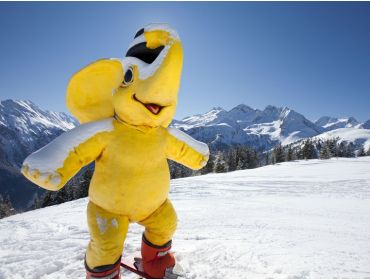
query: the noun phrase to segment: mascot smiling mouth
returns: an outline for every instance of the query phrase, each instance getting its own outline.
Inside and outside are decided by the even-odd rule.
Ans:
[[[141,101],[137,99],[136,95],[133,95],[133,99],[138,102],[145,106],[147,110],[149,110],[152,114],[157,115],[158,115],[165,106],[161,106],[157,104],[153,103],[147,103],[141,102]]]

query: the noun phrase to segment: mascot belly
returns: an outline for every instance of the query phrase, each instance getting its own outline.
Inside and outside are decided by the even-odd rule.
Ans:
[[[55,191],[61,188],[84,166],[95,161],[95,170],[89,188],[89,203],[87,209],[88,224],[91,237],[85,257],[85,265],[88,278],[120,278],[120,262],[124,243],[129,223],[135,222],[145,226],[141,249],[142,259],[136,264],[139,269],[154,278],[173,277],[173,269],[176,263],[175,257],[170,251],[172,237],[176,229],[177,219],[175,211],[168,198],[169,186],[169,172],[167,159],[173,160],[193,169],[199,169],[205,166],[209,157],[208,145],[197,141],[181,131],[168,127],[175,113],[182,66],[182,46],[176,31],[164,24],[153,24],[139,30],[123,59],[101,59],[87,66],[73,75],[68,85],[66,98],[68,110],[80,121],[81,125],[64,133],[47,145],[26,158],[22,167],[22,172],[29,180],[46,189]]]
[[[166,142],[165,143],[166,135],[161,129],[149,128],[143,131],[135,129],[115,121],[115,125],[116,129],[111,140],[100,157],[95,164],[95,172],[92,179],[89,190],[89,196],[90,200],[101,207],[114,213],[127,216],[132,221],[139,221],[150,215],[153,212],[166,200],[169,189],[169,172],[165,156]]]

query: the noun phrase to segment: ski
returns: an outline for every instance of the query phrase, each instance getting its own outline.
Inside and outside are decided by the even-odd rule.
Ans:
[[[140,271],[133,266],[125,263],[125,262],[122,261],[121,263],[121,267],[122,267],[127,270],[134,273],[143,278],[148,279],[153,279],[153,278],[149,276],[149,275],[145,273]]]

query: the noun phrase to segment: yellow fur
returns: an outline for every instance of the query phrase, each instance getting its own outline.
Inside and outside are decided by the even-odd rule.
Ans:
[[[93,121],[114,116],[114,109],[112,101],[112,94],[114,89],[118,88],[123,79],[122,63],[118,60],[106,59],[102,59],[91,64],[74,74],[69,83],[67,88],[66,101],[67,107],[74,116],[82,123]]]
[[[91,239],[87,249],[86,258],[87,265],[91,268],[115,263],[122,254],[123,245],[126,237],[129,223],[127,216],[123,215],[118,215],[107,211],[91,202],[89,202],[87,209],[87,213],[89,230],[91,235]],[[138,222],[146,228],[145,236],[149,241],[159,246],[168,242],[172,237],[175,231],[177,223],[177,217],[174,209],[170,201],[166,200],[155,212],[144,220]]]

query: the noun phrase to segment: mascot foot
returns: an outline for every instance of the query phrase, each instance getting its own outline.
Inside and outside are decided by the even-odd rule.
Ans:
[[[174,255],[170,252],[171,246],[171,240],[166,244],[162,246],[157,246],[149,242],[143,234],[142,246],[141,249],[142,259],[138,258],[135,258],[135,266],[138,270],[143,272],[154,278],[166,278],[173,279],[177,278],[181,275],[176,272],[179,266],[176,263]]]
[[[180,277],[184,277],[185,274],[183,268],[176,262],[174,267],[172,267],[166,268],[164,277],[162,278],[167,279],[176,279]],[[134,267],[139,271],[145,273],[143,267],[142,262],[142,258],[134,258]]]
[[[97,267],[96,266],[94,269],[90,269],[87,265],[85,260],[86,275],[86,279],[120,279],[120,266],[121,258],[119,258],[119,259],[115,264],[111,265],[105,265]]]

